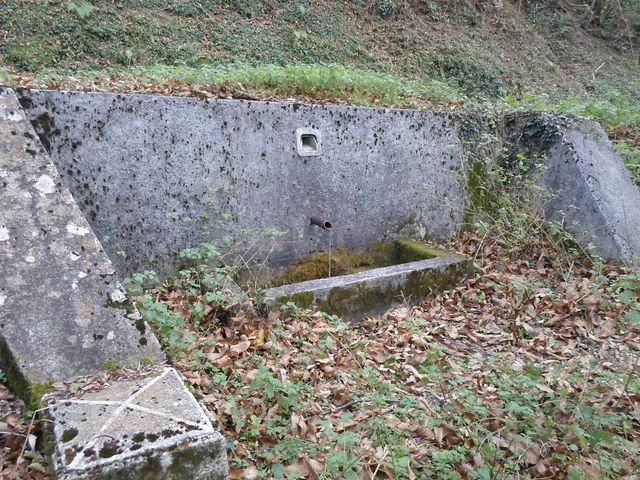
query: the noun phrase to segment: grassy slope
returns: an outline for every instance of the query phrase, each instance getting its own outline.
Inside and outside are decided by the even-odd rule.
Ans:
[[[457,84],[467,92],[492,96],[506,93],[517,96],[526,91],[558,97],[585,93],[585,86],[592,83],[592,73],[604,62],[597,75],[599,85],[613,86],[635,100],[640,99],[639,71],[631,56],[608,47],[604,41],[587,35],[552,12],[522,11],[507,1],[502,7],[482,11],[456,6],[462,2],[415,2],[412,8],[396,7],[403,2],[322,0],[318,1],[190,0],[167,2],[157,0],[93,1],[94,10],[82,19],[82,13],[69,9],[70,1],[8,0],[0,3],[1,61],[19,71],[40,74],[48,68],[72,73],[78,70],[162,64],[196,66],[204,64],[224,65],[234,62],[256,64],[333,63],[424,80],[434,78]]]

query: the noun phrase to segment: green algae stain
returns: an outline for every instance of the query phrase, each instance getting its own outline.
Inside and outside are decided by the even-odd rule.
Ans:
[[[375,242],[367,249],[346,250],[341,248],[334,249],[331,253],[331,276],[338,276],[356,273],[376,268],[380,268],[396,264],[432,258],[442,254],[443,252],[429,248],[423,244],[410,240],[399,240],[394,242]],[[329,252],[316,252],[293,263],[271,282],[272,287],[329,277]]]
[[[106,445],[100,449],[98,454],[100,458],[108,458],[112,457],[120,452],[119,448],[115,445],[109,444],[110,445]]]
[[[289,302],[293,302],[297,306],[303,308],[311,308],[315,301],[315,297],[313,293],[309,291],[305,291],[288,295],[281,295],[276,298],[276,304],[281,305],[285,304]]]
[[[271,282],[272,286],[278,286],[329,277],[329,252],[317,252],[298,260],[290,265],[283,273],[279,275]],[[331,251],[331,275],[336,276],[345,275],[354,273],[391,264],[389,260],[384,258],[377,251],[349,250],[338,248]]]
[[[399,240],[395,242],[396,252],[395,259],[397,264],[406,263],[423,260],[434,258],[441,256],[447,252],[431,248],[419,242],[404,239],[406,240]]]
[[[372,285],[362,282],[347,287],[339,286],[331,288],[327,294],[319,294],[312,291],[304,291],[287,295],[278,295],[275,304],[281,305],[291,301],[301,308],[310,308],[314,306],[322,311],[349,319],[356,319],[363,314],[384,313],[391,305],[407,300],[417,302],[431,292],[444,290],[453,286],[468,276],[472,265],[467,259],[430,268],[412,271],[401,276],[396,283]],[[336,256],[336,276],[370,269],[431,259],[450,255],[448,251],[432,248],[421,242],[405,239],[393,242],[374,243],[367,250],[351,251],[341,250]],[[290,267],[277,281],[276,286],[286,283],[293,283],[327,277],[327,253],[317,253],[300,260]]]
[[[66,443],[72,440],[77,436],[79,432],[76,428],[71,428],[64,430],[64,431],[62,435],[62,442]]]

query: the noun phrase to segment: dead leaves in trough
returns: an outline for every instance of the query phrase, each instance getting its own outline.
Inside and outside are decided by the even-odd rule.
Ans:
[[[359,324],[347,324],[328,314],[299,310],[294,305],[271,311],[265,319],[249,320],[240,314],[223,324],[209,317],[195,326],[189,320],[189,307],[202,299],[176,287],[153,291],[154,297],[185,317],[185,334],[194,340],[173,360],[216,419],[229,444],[231,478],[380,479],[617,478],[637,479],[640,471],[640,379],[638,375],[638,326],[628,314],[637,298],[621,302],[618,282],[630,273],[624,269],[574,258],[558,260],[538,241],[516,259],[506,257],[496,245],[481,244],[479,236],[469,233],[456,247],[469,254],[483,253],[477,261],[478,275],[451,291],[430,295],[416,308],[400,307],[381,317],[365,318]]]

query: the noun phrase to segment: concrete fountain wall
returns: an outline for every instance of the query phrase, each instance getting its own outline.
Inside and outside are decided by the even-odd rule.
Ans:
[[[268,229],[288,232],[276,242],[270,258],[273,265],[282,266],[299,257],[328,247],[328,233],[310,225],[309,216],[320,215],[333,224],[333,245],[353,248],[400,237],[448,239],[460,229],[467,199],[464,175],[465,151],[475,148],[466,128],[475,122],[468,116],[443,112],[271,102],[217,100],[141,95],[26,90],[19,93],[21,103],[63,179],[121,274],[151,268],[168,274],[179,263],[177,252],[202,242],[222,243],[231,237],[249,242]],[[522,151],[546,158],[545,182],[558,196],[546,207],[549,215],[565,215],[567,227],[585,247],[592,243],[603,257],[631,262],[640,252],[640,193],[598,123],[547,114],[529,113],[505,116],[504,130],[490,132],[505,138]]]
[[[351,248],[402,235],[440,239],[451,238],[460,226],[465,194],[459,171],[464,157],[458,122],[451,114],[425,111],[286,103],[208,100],[143,95],[93,94],[33,90],[21,92],[21,102],[66,182],[121,274],[149,267],[164,271],[176,265],[176,252],[202,242],[220,243],[226,235],[249,238],[267,228],[289,232],[278,241],[271,258],[275,265],[283,265],[300,256],[328,247],[328,233],[310,225],[309,216],[320,215],[333,224],[333,244]]]

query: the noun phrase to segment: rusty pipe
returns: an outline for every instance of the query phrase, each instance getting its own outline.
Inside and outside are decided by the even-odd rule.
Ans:
[[[310,218],[310,223],[319,227],[327,231],[332,229],[332,225],[331,222],[327,221],[322,218],[318,216],[313,216],[311,217]]]

